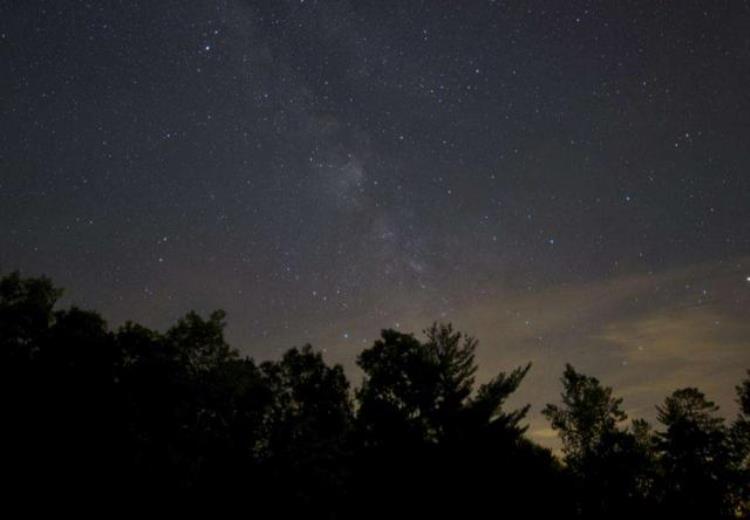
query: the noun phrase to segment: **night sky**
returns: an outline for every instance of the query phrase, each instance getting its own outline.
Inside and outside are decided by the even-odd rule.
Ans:
[[[287,348],[309,342],[349,368],[355,380],[354,358],[387,326],[418,333],[434,320],[448,321],[479,338],[480,379],[530,360],[535,364],[516,399],[533,404],[530,435],[543,442],[553,442],[538,410],[559,395],[559,377],[566,361],[614,386],[631,414],[653,419],[655,405],[678,386],[697,385],[732,416],[734,388],[750,364],[750,4],[746,1],[515,2],[511,1],[94,1],[0,0],[0,271],[49,276],[68,291],[63,303],[98,309],[114,327],[128,318],[163,330],[188,310],[226,309],[230,343],[258,359],[276,358]]]

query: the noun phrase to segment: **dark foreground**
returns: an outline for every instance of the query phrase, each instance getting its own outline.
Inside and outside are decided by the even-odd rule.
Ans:
[[[742,413],[729,425],[717,416],[717,408],[696,388],[678,389],[659,406],[659,425],[655,428],[641,420],[628,420],[612,390],[569,366],[564,372],[562,401],[543,410],[565,447],[563,461],[525,437],[523,423],[528,407],[510,411],[502,405],[521,383],[530,366],[517,368],[482,385],[474,384],[476,341],[442,324],[427,329],[425,341],[390,329],[357,359],[365,379],[353,392],[341,366],[329,366],[311,346],[289,349],[279,361],[260,363],[241,356],[223,340],[224,314],[218,311],[205,318],[191,312],[163,334],[130,322],[112,332],[97,313],[78,309],[54,310],[60,291],[47,279],[24,279],[14,272],[0,280],[0,390],[4,436],[2,452],[3,492],[7,498],[37,502],[63,500],[69,504],[109,503],[111,513],[124,504],[153,500],[180,505],[240,506],[243,516],[325,518],[466,518],[471,514],[487,518],[747,518],[749,504],[750,377],[737,388]]]

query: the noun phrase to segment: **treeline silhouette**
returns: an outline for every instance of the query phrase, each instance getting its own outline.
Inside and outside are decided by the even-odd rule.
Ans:
[[[288,350],[279,360],[258,363],[232,349],[223,338],[224,314],[218,310],[205,318],[191,312],[163,334],[131,322],[112,332],[99,314],[75,308],[55,310],[61,293],[48,278],[24,278],[14,272],[0,279],[0,373],[2,408],[4,492],[37,500],[63,496],[71,500],[107,499],[114,504],[143,499],[241,505],[250,516],[331,518],[462,518],[471,515],[500,518],[691,518],[712,519],[749,517],[750,374],[737,389],[741,413],[730,425],[717,415],[718,408],[696,388],[676,389],[658,408],[658,428],[638,418],[627,423],[621,400],[596,379],[566,366],[560,403],[547,405],[543,412],[562,441],[562,457],[530,441],[522,424],[529,408],[509,409],[503,405],[527,375],[529,364],[476,385],[475,340],[439,323],[427,328],[424,340],[389,329],[356,359],[364,380],[353,390],[341,366],[330,366],[309,345]]]

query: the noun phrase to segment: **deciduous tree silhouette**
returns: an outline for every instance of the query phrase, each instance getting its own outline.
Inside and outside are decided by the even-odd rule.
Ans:
[[[562,376],[563,390],[561,396],[563,405],[548,404],[542,412],[550,421],[552,428],[559,432],[568,465],[574,468],[583,464],[590,454],[595,452],[605,437],[618,431],[618,424],[628,418],[621,407],[622,399],[612,397],[612,388],[603,387],[596,378],[581,374],[568,364]]]
[[[676,390],[658,410],[663,430],[655,433],[645,421],[635,420],[626,428],[622,401],[596,379],[565,367],[561,405],[549,405],[543,410],[563,441],[564,463],[526,437],[524,421],[529,406],[506,410],[506,402],[531,370],[527,364],[477,385],[476,340],[440,323],[430,326],[422,339],[390,329],[358,357],[363,383],[352,393],[342,366],[331,366],[309,345],[288,350],[280,359],[258,363],[234,350],[224,339],[225,315],[219,310],[205,317],[191,311],[163,333],[129,322],[112,332],[99,314],[77,308],[55,309],[62,292],[47,278],[24,278],[14,272],[0,279],[0,412],[3,418],[2,471],[5,495],[32,500],[89,502],[97,497],[118,504],[146,498],[185,506],[208,500],[214,508],[239,503],[257,516],[325,518],[437,518],[479,516],[562,518],[727,518],[748,516],[750,435],[750,376],[737,389],[741,412],[729,428],[716,416],[717,408],[696,388]]]
[[[651,499],[654,471],[650,429],[646,421],[635,421],[629,431],[621,426],[628,416],[622,409],[622,399],[614,397],[611,388],[602,386],[596,378],[579,373],[570,365],[566,365],[563,378],[562,406],[548,403],[543,412],[560,436],[567,466],[577,485],[576,494],[580,516],[584,518],[628,518],[645,514],[652,508]]]
[[[288,350],[279,362],[267,362],[260,366],[267,385],[273,396],[273,403],[264,425],[268,433],[264,467],[271,478],[276,479],[275,485],[268,492],[274,495],[277,512],[284,511],[288,514],[297,513],[326,517],[325,512],[339,510],[347,492],[348,462],[350,455],[349,437],[353,422],[353,414],[349,393],[349,384],[340,365],[330,367],[324,362],[321,354],[313,351],[309,344],[302,348]]]
[[[666,429],[657,435],[664,474],[663,487],[665,510],[683,517],[695,516],[703,518],[734,518],[739,506],[738,500],[739,490],[736,486],[739,482],[733,458],[727,429],[722,418],[716,416],[719,408],[697,389],[692,387],[676,390],[658,408],[658,419]]]
[[[739,503],[739,515],[750,518],[750,370],[748,370],[746,378],[736,389],[740,411],[732,426],[731,433],[733,453],[739,484],[739,493],[737,499]]]
[[[529,407],[506,412],[502,405],[521,383],[531,365],[519,368],[508,374],[502,373],[477,389],[474,385],[476,340],[454,331],[451,325],[435,324],[425,331],[427,339],[423,344],[412,335],[384,329],[380,340],[360,355],[358,363],[366,375],[357,395],[359,404],[358,427],[363,449],[360,460],[361,496],[376,489],[386,496],[376,507],[368,512],[374,516],[397,513],[402,515],[431,513],[437,515],[485,511],[501,500],[506,511],[544,512],[553,502],[534,502],[530,496],[536,484],[551,490],[555,487],[549,484],[559,476],[549,451],[533,446],[522,437],[524,429],[520,424]],[[559,500],[554,507],[565,509]]]

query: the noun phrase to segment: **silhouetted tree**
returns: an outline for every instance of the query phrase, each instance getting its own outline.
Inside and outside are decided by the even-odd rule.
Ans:
[[[696,388],[683,388],[672,393],[661,406],[657,407],[659,421],[666,427],[665,431],[658,434],[658,447],[661,452],[661,461],[664,473],[663,486],[665,511],[677,517],[734,518],[738,508],[738,476],[735,471],[728,433],[722,418],[716,416],[718,407]]]
[[[621,407],[622,399],[612,397],[612,388],[602,386],[597,378],[581,374],[568,364],[562,377],[563,391],[561,395],[563,405],[548,404],[542,412],[550,421],[552,428],[559,432],[568,465],[574,467],[581,465],[598,447],[605,436],[615,433],[618,429],[618,424],[628,418]]]
[[[645,421],[635,421],[630,431],[620,426],[628,417],[622,409],[622,399],[613,397],[611,388],[602,386],[597,378],[578,373],[571,365],[566,365],[563,378],[562,406],[548,403],[543,412],[560,436],[566,463],[577,484],[577,495],[579,514],[584,518],[628,518],[646,513],[651,506],[649,502],[653,486],[654,470],[650,429]]]
[[[205,317],[191,311],[163,333],[129,322],[112,331],[98,313],[77,308],[55,309],[62,292],[47,278],[25,278],[15,272],[0,278],[0,412],[3,420],[2,473],[6,497],[85,502],[97,498],[120,502],[149,499],[189,506],[208,500],[212,507],[243,504],[256,516],[327,518],[467,517],[490,514],[504,517],[577,518],[729,518],[749,515],[750,377],[737,388],[740,413],[729,428],[716,415],[718,408],[694,387],[675,391],[658,410],[664,430],[655,434],[645,421],[635,420],[626,428],[622,401],[595,378],[578,373],[568,364],[563,375],[562,405],[549,404],[543,411],[562,439],[564,463],[525,436],[528,405],[507,411],[506,403],[531,369],[527,364],[477,385],[476,339],[455,331],[450,324],[432,324],[423,339],[389,329],[357,358],[364,379],[353,395],[341,365],[330,366],[310,345],[288,350],[280,359],[257,364],[225,342],[225,314],[218,310]]]
[[[422,343],[412,335],[386,329],[372,348],[363,351],[357,362],[366,375],[357,394],[359,405],[358,424],[364,450],[360,457],[360,468],[365,495],[375,490],[385,498],[367,513],[373,516],[381,514],[432,514],[437,515],[477,513],[502,500],[507,512],[525,511],[535,513],[550,508],[565,509],[561,502],[534,502],[530,496],[534,483],[552,491],[559,482],[559,472],[549,452],[532,445],[521,436],[526,428],[519,426],[529,407],[507,412],[502,409],[506,400],[517,388],[531,366],[519,368],[507,375],[503,373],[475,390],[474,385],[476,340],[454,331],[450,325],[435,324],[425,331],[427,341]]]
[[[732,433],[735,446],[736,454],[742,465],[747,468],[750,463],[750,369],[746,378],[741,384],[736,387],[737,397],[737,402],[739,406],[739,413],[732,427]]]
[[[745,379],[736,389],[740,411],[732,426],[731,433],[733,453],[733,457],[736,464],[736,470],[739,475],[740,489],[738,500],[740,504],[739,513],[743,518],[750,517],[750,369]]]
[[[175,325],[168,330],[164,338],[169,348],[173,349],[180,358],[180,362],[195,376],[209,372],[227,361],[238,357],[238,353],[229,346],[224,339],[223,332],[225,325],[225,313],[219,310],[211,313],[208,319],[204,320],[196,312],[190,312]]]
[[[381,339],[359,356],[358,363],[366,375],[357,395],[360,404],[359,421],[365,433],[381,443],[393,437],[399,442],[437,443],[451,435],[458,435],[473,422],[475,427],[496,423],[519,435],[524,431],[518,425],[528,411],[528,406],[511,412],[502,411],[502,404],[517,389],[530,367],[516,369],[509,375],[502,373],[488,383],[480,386],[474,395],[474,375],[477,369],[474,359],[477,341],[452,330],[452,325],[434,325],[426,330],[427,342],[421,343],[412,335],[384,329]]]
[[[431,408],[436,405],[438,376],[437,370],[419,341],[410,334],[404,334],[394,330],[384,330],[373,346],[360,354],[357,363],[366,375],[356,394],[359,405],[358,421],[362,442],[369,446],[381,446],[393,443],[404,444],[416,444],[435,437],[436,433],[430,419],[434,412]]]
[[[22,363],[32,361],[38,353],[39,345],[54,318],[53,309],[57,301],[62,295],[62,291],[54,286],[49,278],[21,278],[20,272],[13,272],[0,279],[0,354],[4,367],[17,366]]]
[[[313,351],[309,344],[300,349],[295,348],[286,352],[280,361],[263,363],[261,370],[274,399],[264,427],[268,430],[266,451],[264,458],[269,477],[276,479],[276,489],[268,490],[277,496],[276,509],[290,514],[294,512],[317,516],[325,516],[340,509],[346,494],[346,480],[348,476],[348,441],[353,421],[353,414],[349,392],[349,384],[340,365],[329,367],[324,361],[321,354]]]

